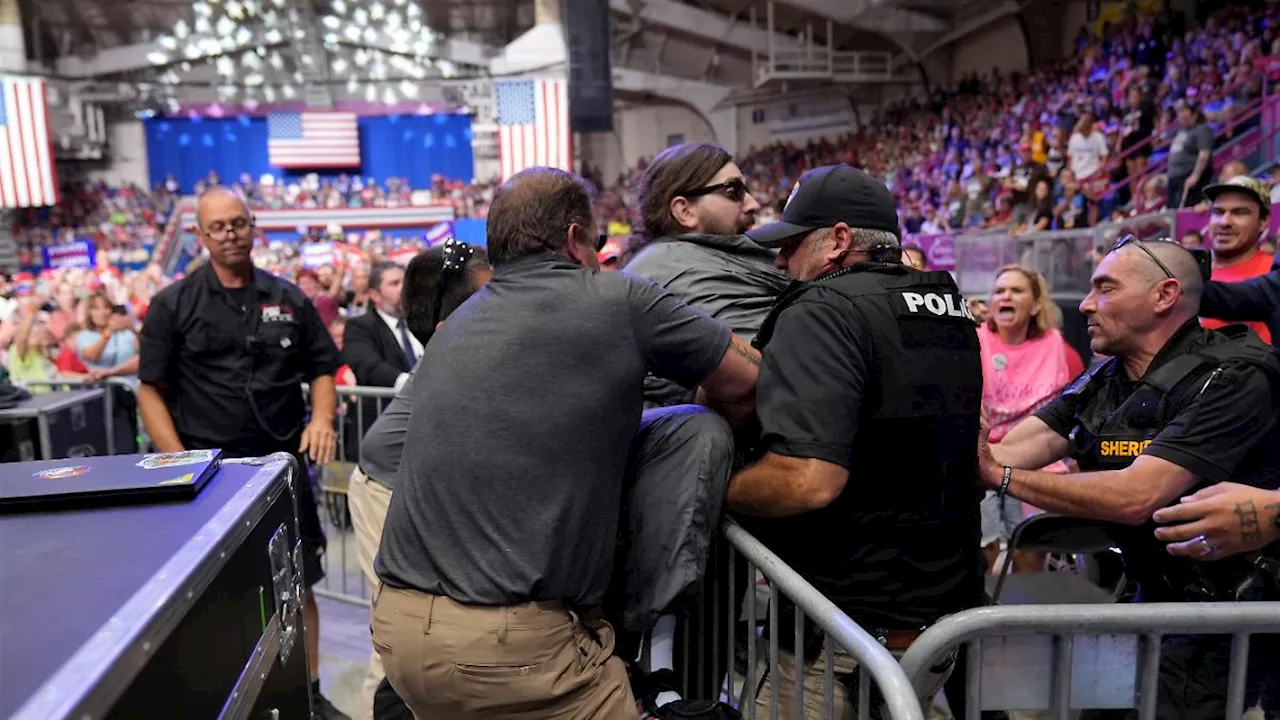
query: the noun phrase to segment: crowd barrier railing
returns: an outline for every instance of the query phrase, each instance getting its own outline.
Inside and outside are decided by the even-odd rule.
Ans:
[[[703,617],[692,633],[686,624],[682,640],[683,661],[690,670],[681,692],[686,698],[708,695],[698,690],[707,688],[741,709],[748,720],[757,718],[753,690],[759,682],[756,669],[761,657],[761,643],[767,642],[767,669],[776,677],[779,663],[778,632],[779,599],[784,597],[793,602],[797,634],[807,621],[824,633],[827,668],[837,648],[852,657],[864,671],[858,673],[859,718],[870,717],[872,683],[877,687],[892,720],[923,720],[924,715],[910,683],[891,653],[744,529],[727,519],[722,528],[728,559],[712,565],[711,573],[723,573],[723,577],[711,577],[691,610]],[[313,590],[320,596],[359,605],[369,605],[370,589],[360,570],[346,502],[347,480],[358,459],[359,443],[372,419],[396,393],[392,388],[339,386],[340,413],[338,459],[320,472],[321,505],[330,545],[325,557],[325,576]],[[728,595],[734,588],[739,557],[744,562],[749,577],[743,605],[726,614]],[[734,670],[735,634],[745,611],[747,664],[745,675]],[[835,676],[829,669],[824,678],[825,717],[833,718]],[[776,719],[780,710],[777,684],[772,684],[769,717]],[[768,641],[756,634],[762,628],[757,621],[762,613],[767,614]],[[756,588],[768,589],[768,601],[757,597]],[[803,703],[804,693],[797,693],[797,703]],[[767,586],[756,585],[759,578],[766,580]]]
[[[1006,230],[977,232],[958,235],[954,238],[955,267],[952,272],[962,293],[972,296],[985,296],[990,293],[996,270],[1007,265],[1018,265],[1034,269],[1046,278],[1054,300],[1077,300],[1087,294],[1099,251],[1105,252],[1122,234],[1132,234],[1141,238],[1174,237],[1177,227],[1177,212],[1163,211],[1078,230],[1050,231],[1024,235],[1012,235]]]
[[[836,718],[834,656],[838,649],[858,663],[856,701],[858,720],[865,720],[873,715],[872,684],[880,691],[880,702],[892,720],[922,720],[926,716],[908,677],[890,651],[758,540],[734,521],[726,518],[720,527],[726,544],[725,552],[710,564],[708,581],[689,612],[698,614],[700,622],[684,624],[701,629],[701,634],[683,632],[680,666],[690,669],[683,673],[681,692],[686,697],[723,700],[738,708],[747,720],[756,720],[756,693],[764,677],[780,678],[779,617],[781,599],[786,598],[793,607],[794,648],[803,648],[806,621],[822,631],[825,668],[822,693],[823,718]],[[805,717],[804,662],[796,662],[790,683],[794,690],[793,707],[782,708],[778,682],[770,682],[767,697],[769,719],[778,720],[780,713],[798,720]],[[741,672],[735,661],[739,631],[745,631],[746,657]],[[737,601],[737,574],[743,565],[747,572],[743,603]],[[767,643],[765,675],[759,675],[761,643]],[[767,601],[757,597],[757,590],[767,590]],[[762,587],[757,581],[762,577],[767,585]],[[717,697],[706,697],[708,688]]]
[[[31,391],[46,391],[63,392],[81,389],[103,389],[108,391],[103,393],[106,439],[106,455],[116,455],[115,418],[115,398],[111,388],[121,388],[136,396],[137,388],[137,379],[131,376],[110,377],[93,381],[80,379],[60,378],[56,376],[52,379],[18,383],[14,383],[18,386]],[[138,450],[145,453],[145,445]],[[139,421],[138,428],[142,428]],[[145,436],[141,439],[145,442]]]
[[[1249,602],[1245,603],[1169,603],[1098,605],[1029,605],[971,609],[946,618],[925,631],[901,658],[901,667],[918,687],[924,682],[928,668],[940,658],[966,644],[966,717],[977,718],[983,710],[1016,711],[1050,711],[1054,720],[1065,720],[1077,709],[1138,709],[1140,720],[1155,720],[1162,638],[1171,635],[1230,635],[1227,720],[1241,720],[1244,708],[1250,635],[1277,632],[1277,603]]]
[[[318,498],[322,523],[327,526],[328,548],[323,561],[325,576],[314,588],[317,595],[348,603],[367,606],[370,601],[371,589],[359,566],[358,553],[347,498],[348,481],[359,460],[359,444],[372,423],[396,394],[394,388],[369,386],[339,386],[338,391],[337,447],[335,460],[317,469],[320,494]]]

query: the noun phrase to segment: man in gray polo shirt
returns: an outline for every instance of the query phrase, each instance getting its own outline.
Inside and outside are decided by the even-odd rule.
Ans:
[[[348,487],[348,498],[360,569],[372,588],[378,584],[373,565],[380,542],[406,439],[411,406],[413,378],[420,369],[415,368],[395,396],[372,423],[360,444],[360,465],[353,470]],[[492,273],[485,251],[450,239],[415,257],[405,270],[402,301],[407,328],[425,347],[437,327],[461,304],[488,281]],[[378,654],[373,652],[364,683],[359,720],[374,720],[375,694],[379,704],[392,707],[404,705],[394,692],[381,686],[385,674]]]
[[[636,718],[637,712],[622,661],[613,656],[614,632],[606,622],[588,619],[604,600],[613,568],[627,460],[641,420],[643,379],[647,370],[704,391],[711,401],[741,410],[752,403],[760,355],[719,323],[644,280],[624,273],[599,273],[591,196],[582,180],[562,171],[539,167],[516,175],[500,189],[488,213],[488,244],[494,279],[459,308],[428,344],[422,363],[431,370],[416,379],[407,441],[375,568],[382,583],[374,594],[373,642],[392,684],[419,718]]]

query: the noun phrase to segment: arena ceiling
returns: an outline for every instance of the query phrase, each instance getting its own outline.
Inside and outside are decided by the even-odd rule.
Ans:
[[[620,66],[741,87],[751,85],[751,49],[763,52],[767,44],[768,0],[608,0],[614,15],[614,62]],[[904,66],[980,27],[998,6],[1007,15],[1018,3],[1012,0],[776,0],[772,13],[776,42],[797,44],[810,37],[820,47],[832,42],[836,50],[891,51]],[[72,55],[87,59],[110,48],[151,41],[172,29],[176,21],[192,16],[192,0],[17,0],[24,19],[29,53],[47,61]],[[451,36],[466,38],[496,49],[506,45],[534,24],[534,0],[408,0],[419,4],[428,26]],[[337,0],[286,0],[291,4],[309,2],[318,16]]]

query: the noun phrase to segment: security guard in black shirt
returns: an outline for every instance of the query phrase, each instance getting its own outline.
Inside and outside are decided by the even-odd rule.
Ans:
[[[1220,331],[1202,330],[1197,320],[1200,292],[1211,271],[1208,255],[1197,255],[1172,242],[1145,242],[1125,236],[1099,264],[1092,277],[1092,289],[1079,308],[1087,318],[1092,350],[1111,357],[1067,387],[1036,415],[1021,422],[997,445],[987,446],[985,429],[978,456],[983,484],[1048,511],[1106,522],[1124,555],[1127,575],[1137,580],[1143,602],[1189,602],[1279,599],[1267,574],[1268,563],[1253,553],[1207,562],[1217,550],[1205,536],[1198,539],[1197,557],[1175,557],[1156,536],[1152,514],[1195,490],[1232,479],[1246,484],[1275,489],[1280,463],[1280,360],[1256,335],[1243,326],[1229,326]],[[1163,646],[1158,718],[1220,718],[1225,716],[1227,639],[1203,637],[1167,637]],[[1253,641],[1251,701],[1258,701],[1265,678],[1280,676],[1275,639],[1261,635]],[[1036,470],[1066,456],[1076,460],[1082,471],[1066,476]]]
[[[948,272],[919,272],[902,264],[896,203],[884,185],[860,170],[841,165],[813,169],[801,178],[785,207],[782,221],[747,233],[756,243],[780,250],[775,264],[795,280],[764,324],[756,343],[764,350],[756,404],[762,429],[761,459],[732,477],[727,502],[751,530],[837,606],[900,655],[923,629],[948,614],[980,604],[982,567],[976,548],[980,533],[979,497],[975,481],[982,381],[976,325]],[[805,718],[823,718],[825,662],[813,640],[804,648],[790,648],[794,631],[782,629],[779,678],[767,677],[757,693],[757,705],[766,708],[776,680],[784,718],[793,717],[795,656],[803,654]],[[835,717],[853,716],[855,666],[851,657],[836,653],[834,673],[842,680]],[[938,668],[935,691],[951,670],[948,665]]]
[[[198,235],[209,254],[209,262],[154,297],[141,330],[138,402],[145,426],[156,450],[167,453],[187,449],[221,449],[230,456],[253,457],[284,451],[322,463],[333,459],[335,446],[334,418],[336,397],[333,375],[341,364],[339,354],[313,305],[296,286],[255,268],[250,257],[255,231],[252,215],[240,196],[217,186],[199,196],[196,215]],[[296,483],[305,579],[310,586],[322,579],[325,542],[310,481]],[[318,678],[318,612],[312,592],[307,592],[304,604],[312,678]],[[319,694],[315,679],[314,717],[320,720],[346,718]],[[309,423],[301,383],[310,382],[311,412]]]

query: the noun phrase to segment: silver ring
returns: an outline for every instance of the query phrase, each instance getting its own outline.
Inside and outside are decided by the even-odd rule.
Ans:
[[[1212,553],[1217,549],[1209,543],[1205,535],[1203,535],[1198,538],[1201,550],[1200,555],[1206,555]]]

